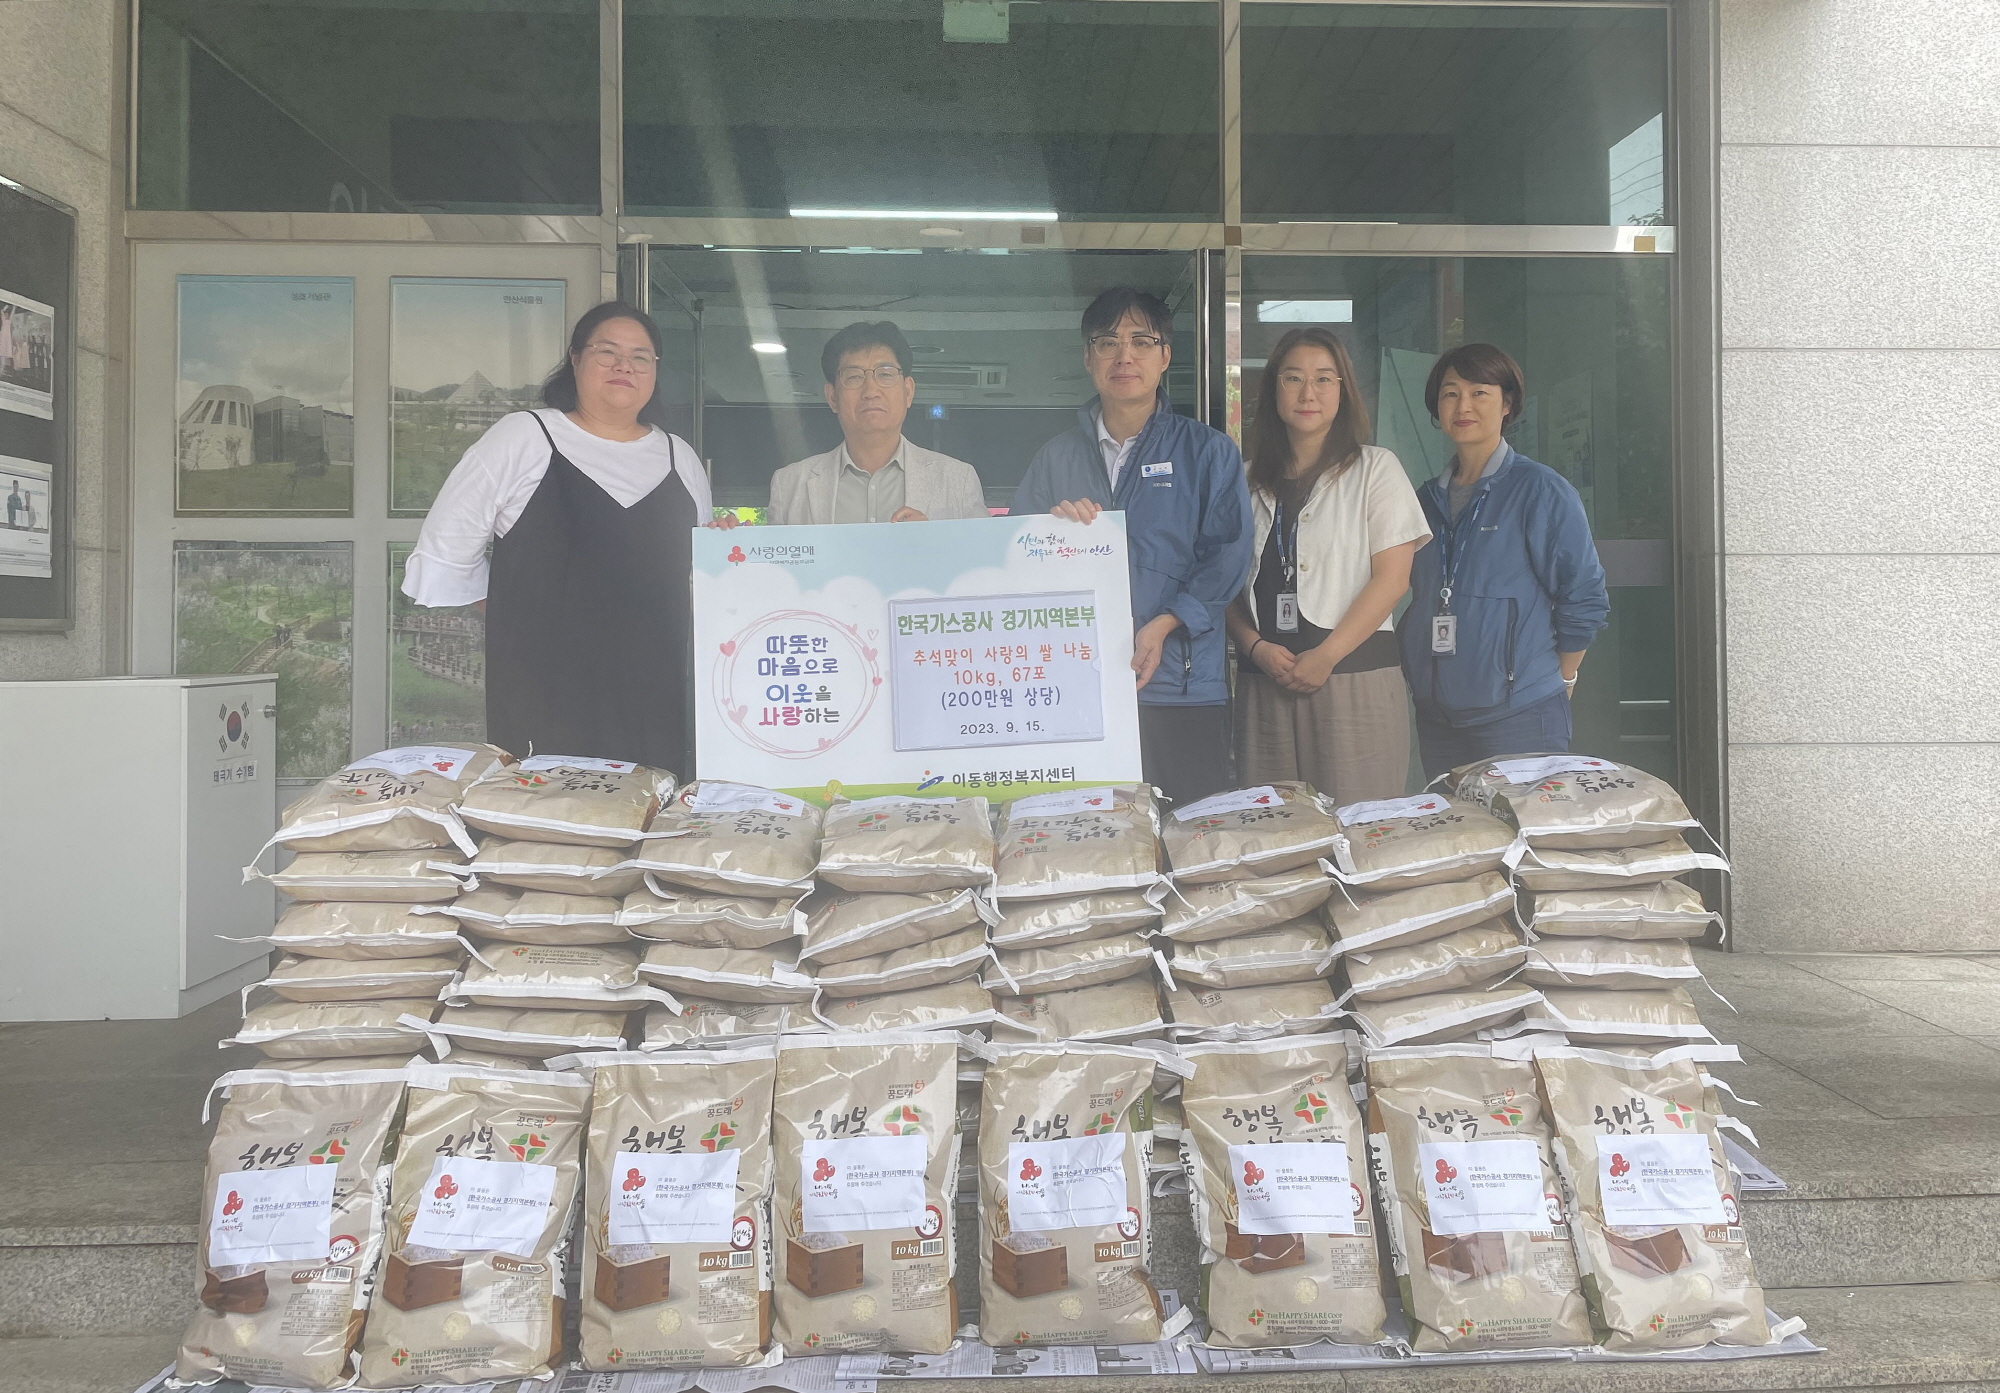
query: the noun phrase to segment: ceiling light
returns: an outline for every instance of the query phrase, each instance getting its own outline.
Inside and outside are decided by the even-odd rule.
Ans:
[[[846,208],[789,208],[788,216],[795,218],[859,219],[918,221],[945,223],[957,220],[1011,222],[1056,222],[1058,214],[1053,210],[977,210],[971,209],[931,210]]]
[[[963,235],[962,229],[946,226],[933,225],[922,228],[921,233],[927,236],[949,237]]]
[[[750,346],[753,352],[768,355],[779,355],[787,352],[784,343],[771,341],[753,341]]]
[[[1349,323],[1353,321],[1354,301],[1350,298],[1312,300],[1271,300],[1257,304],[1256,319],[1263,323]]]

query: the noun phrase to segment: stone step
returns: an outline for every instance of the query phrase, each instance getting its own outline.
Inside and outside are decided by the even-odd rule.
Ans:
[[[1252,1376],[1257,1393],[1639,1393],[1734,1393],[1739,1390],[1930,1389],[1963,1393],[2000,1388],[2000,1345],[1989,1336],[2000,1317],[2000,1286],[1946,1283],[1865,1288],[1829,1287],[1770,1291],[1772,1308],[1807,1320],[1809,1338],[1826,1349],[1825,1354],[1700,1361],[1486,1364]],[[160,1333],[140,1336],[0,1339],[0,1393],[132,1393],[175,1357],[175,1335]],[[1176,1393],[1191,1384],[1190,1378],[1035,1379],[1039,1393]],[[912,1379],[914,1393],[965,1393],[963,1384]]]

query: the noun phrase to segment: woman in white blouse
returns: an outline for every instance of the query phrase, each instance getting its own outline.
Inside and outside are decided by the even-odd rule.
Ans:
[[[1408,588],[1412,558],[1431,533],[1415,493],[1394,453],[1366,444],[1369,426],[1348,353],[1338,338],[1323,328],[1305,326],[1285,334],[1271,352],[1263,374],[1247,464],[1255,517],[1252,579],[1227,613],[1241,671],[1235,694],[1238,779],[1246,785],[1300,779],[1345,804],[1398,796],[1407,786],[1409,755],[1407,696],[1391,615]]]
[[[403,589],[418,605],[481,605],[486,615],[487,739],[512,751],[631,760],[685,776],[691,773],[690,639],[691,530],[711,518],[711,496],[705,472],[690,445],[663,430],[657,378],[662,336],[651,318],[628,304],[598,304],[577,321],[565,359],[543,386],[544,409],[505,415],[468,449],[442,487],[408,561]]]

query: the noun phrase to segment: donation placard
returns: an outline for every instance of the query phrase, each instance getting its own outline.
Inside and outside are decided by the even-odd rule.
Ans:
[[[1139,780],[1141,771],[1131,659],[1132,629],[1123,514],[1110,513],[1085,526],[1048,516],[895,524],[700,529],[695,535],[693,583],[699,776],[760,784],[818,801],[892,793],[986,794],[997,798]]]

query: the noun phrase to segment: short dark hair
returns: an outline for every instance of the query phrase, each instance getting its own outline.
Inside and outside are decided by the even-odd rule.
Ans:
[[[847,325],[829,338],[822,352],[822,370],[828,384],[835,383],[842,358],[849,353],[872,347],[886,348],[893,353],[902,372],[907,376],[912,373],[912,353],[907,339],[895,323],[885,320],[872,322],[858,322]]]
[[[602,324],[614,319],[627,319],[636,323],[647,333],[656,357],[664,357],[663,337],[656,323],[644,312],[629,303],[612,301],[598,304],[581,316],[572,331],[568,350],[562,362],[548,375],[540,394],[544,405],[567,412],[577,410],[578,398],[575,362]],[[661,374],[656,373],[653,395],[637,414],[640,422],[667,430],[668,424],[660,394]]]
[[[1137,314],[1163,340],[1171,341],[1173,324],[1170,307],[1157,295],[1132,287],[1116,287],[1103,292],[1083,311],[1080,330],[1086,340],[1097,334],[1115,331],[1120,322],[1129,314]]]
[[[1427,379],[1424,395],[1426,408],[1434,421],[1439,420],[1438,397],[1443,378],[1447,372],[1454,372],[1464,381],[1499,386],[1507,403],[1504,423],[1510,423],[1522,413],[1525,396],[1524,376],[1518,363],[1499,347],[1488,343],[1470,343],[1447,351],[1438,358]]]

